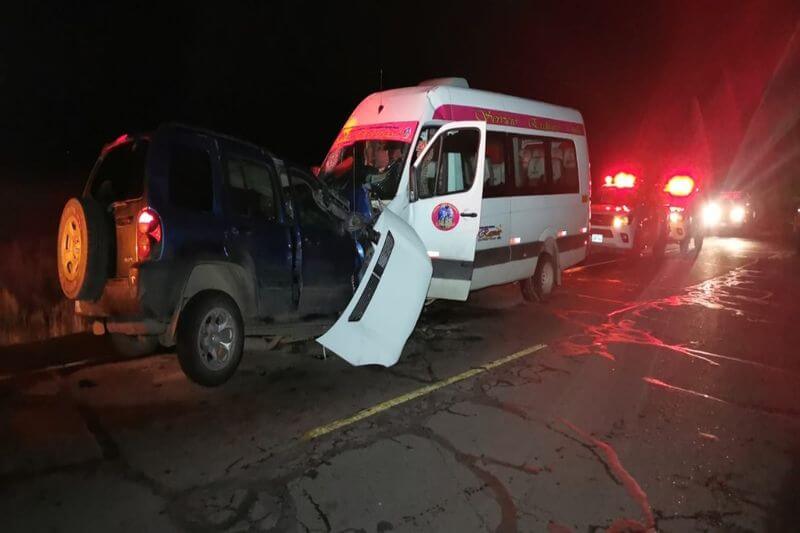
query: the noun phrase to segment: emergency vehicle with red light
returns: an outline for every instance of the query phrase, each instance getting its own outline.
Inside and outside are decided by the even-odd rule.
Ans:
[[[646,250],[653,250],[656,242],[665,230],[666,211],[652,185],[641,179],[634,173],[621,171],[613,175],[607,175],[592,200],[590,226],[590,245],[592,251],[605,251],[629,253],[636,257]]]
[[[666,245],[670,243],[678,244],[682,253],[687,254],[693,241],[694,250],[696,254],[701,250],[706,232],[703,221],[703,199],[699,185],[695,178],[691,174],[679,173],[668,178],[663,190],[666,207],[668,211],[667,222],[667,230],[656,243],[655,253],[662,256]]]

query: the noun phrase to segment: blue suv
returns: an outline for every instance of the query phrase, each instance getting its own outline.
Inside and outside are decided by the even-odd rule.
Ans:
[[[348,211],[348,205],[306,171],[250,143],[210,131],[169,123],[146,135],[123,135],[103,148],[80,198],[69,199],[62,212],[58,236],[58,273],[64,295],[75,301],[76,313],[91,320],[94,334],[110,334],[115,345],[127,354],[152,352],[160,345],[176,346],[181,368],[190,379],[204,386],[217,386],[231,377],[241,360],[245,335],[292,335],[306,327],[314,331],[330,325],[353,297],[365,248],[370,249],[371,229]]]

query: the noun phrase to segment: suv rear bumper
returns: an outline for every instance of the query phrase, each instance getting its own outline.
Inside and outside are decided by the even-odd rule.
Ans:
[[[119,317],[141,317],[144,313],[138,298],[138,286],[128,278],[115,278],[107,281],[101,297],[96,301],[79,300],[75,302],[75,310],[77,315],[93,318],[103,318],[112,316]]]

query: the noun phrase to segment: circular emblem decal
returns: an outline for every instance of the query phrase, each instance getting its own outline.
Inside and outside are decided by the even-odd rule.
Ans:
[[[441,203],[434,207],[431,218],[434,226],[441,231],[448,231],[456,227],[460,220],[460,215],[458,209],[453,204],[447,203]]]

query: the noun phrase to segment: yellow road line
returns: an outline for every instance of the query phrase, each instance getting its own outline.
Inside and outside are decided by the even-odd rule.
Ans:
[[[309,441],[368,418],[394,407],[426,395],[447,386],[470,378],[518,359],[545,348],[545,344],[538,344],[524,349],[479,367],[471,369],[462,373],[415,390],[363,410],[350,417],[340,419],[307,432],[303,435],[302,440]]]

